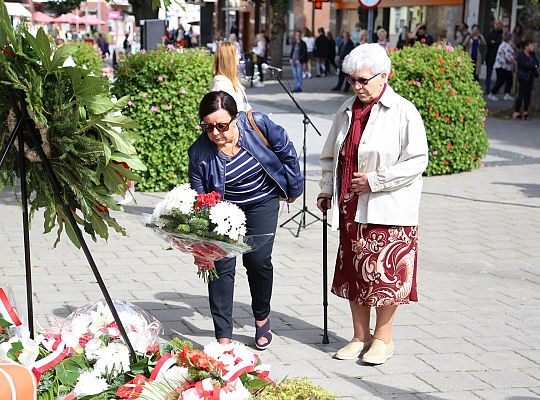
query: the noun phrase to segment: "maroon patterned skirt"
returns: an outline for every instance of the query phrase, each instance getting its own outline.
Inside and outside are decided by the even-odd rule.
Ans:
[[[350,300],[365,306],[381,306],[403,304],[407,304],[411,301],[418,302],[416,283],[416,277],[418,246],[418,226],[394,226],[370,224],[359,224],[354,221],[357,207],[358,195],[348,194],[340,208],[340,240],[333,283],[331,291],[336,295]]]

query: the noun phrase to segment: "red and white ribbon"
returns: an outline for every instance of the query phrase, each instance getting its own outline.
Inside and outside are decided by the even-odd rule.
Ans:
[[[72,392],[66,396],[63,400],[75,400],[77,399],[77,395],[73,392]]]
[[[19,318],[15,310],[12,305],[8,299],[7,295],[3,288],[0,288],[0,313],[3,317],[7,321],[15,326],[19,326],[23,324],[22,323]]]
[[[49,355],[40,360],[33,363],[30,367],[35,375],[38,382],[39,382],[41,375],[58,364],[67,357],[73,354],[73,349],[65,346],[63,342],[55,343],[52,348],[56,347],[56,349]]]
[[[169,353],[165,355],[161,357],[161,358],[152,372],[150,379],[151,381],[155,381],[156,379],[160,377],[170,368],[174,365],[176,364],[176,359]]]
[[[239,377],[244,373],[249,373],[254,371],[253,365],[251,362],[247,361],[242,361],[230,369],[222,378],[226,381],[233,381]]]

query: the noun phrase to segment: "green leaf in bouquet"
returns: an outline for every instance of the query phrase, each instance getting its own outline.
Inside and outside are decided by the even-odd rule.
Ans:
[[[96,126],[103,135],[111,142],[114,147],[116,151],[126,154],[135,154],[136,150],[134,146],[129,142],[121,135],[112,128],[106,124],[96,123]]]
[[[140,171],[146,171],[146,167],[144,163],[137,157],[136,156],[132,156],[117,152],[112,155],[111,159],[118,162],[125,162],[132,169]]]
[[[191,218],[189,222],[189,226],[192,231],[207,232],[209,228],[210,224],[208,220],[201,218]]]
[[[112,126],[115,126],[125,128],[132,128],[134,129],[139,127],[139,126],[135,121],[130,118],[126,116],[120,115],[116,116],[109,116],[101,119],[101,121],[106,123]]]
[[[52,62],[51,58],[52,54],[51,45],[49,38],[43,29],[44,28],[40,28],[37,33],[35,37],[27,31],[26,34],[26,38],[32,47],[47,72],[51,72],[52,68]]]
[[[7,8],[4,2],[0,2],[0,45],[4,48],[8,40],[14,47],[17,42],[15,34],[11,24],[11,18],[8,13]]]
[[[0,328],[4,329],[8,328],[13,325],[12,324],[6,320],[1,317],[0,318]]]
[[[70,56],[77,50],[78,46],[75,44],[65,44],[57,49],[54,53],[51,65],[51,69],[48,71],[50,72],[55,69],[61,67],[68,58]]]
[[[248,374],[249,373],[244,372],[240,377],[241,382],[250,393],[254,393],[267,386],[271,383],[267,381],[256,377],[256,376]]]
[[[193,345],[190,341],[184,340],[182,340],[178,338],[173,338],[170,342],[169,344],[175,349],[179,351],[182,351],[186,346],[189,350],[193,350]],[[161,352],[162,355],[166,353]]]
[[[81,373],[81,367],[78,362],[74,358],[76,357],[70,357],[65,359],[55,366],[55,372],[56,376],[61,383],[67,386],[74,386]]]
[[[101,94],[97,95],[86,93],[76,95],[83,105],[87,107],[94,114],[101,114],[109,112],[110,110],[114,108],[114,104],[109,97]]]
[[[187,224],[181,224],[177,225],[175,230],[176,230],[180,233],[185,234],[189,234],[192,232],[189,225]]]

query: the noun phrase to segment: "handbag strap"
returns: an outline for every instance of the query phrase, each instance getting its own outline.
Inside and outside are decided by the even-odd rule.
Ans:
[[[267,148],[271,149],[271,146],[268,141],[259,128],[256,123],[254,119],[252,114],[252,110],[250,110],[246,112],[247,117],[250,123],[250,124],[256,133],[261,139]]]

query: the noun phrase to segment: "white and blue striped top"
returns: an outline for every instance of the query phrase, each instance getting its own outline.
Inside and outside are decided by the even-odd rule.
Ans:
[[[225,185],[224,199],[233,203],[243,205],[259,202],[269,198],[278,196],[279,192],[278,186],[267,174],[260,163],[242,148],[236,155],[226,162]]]

